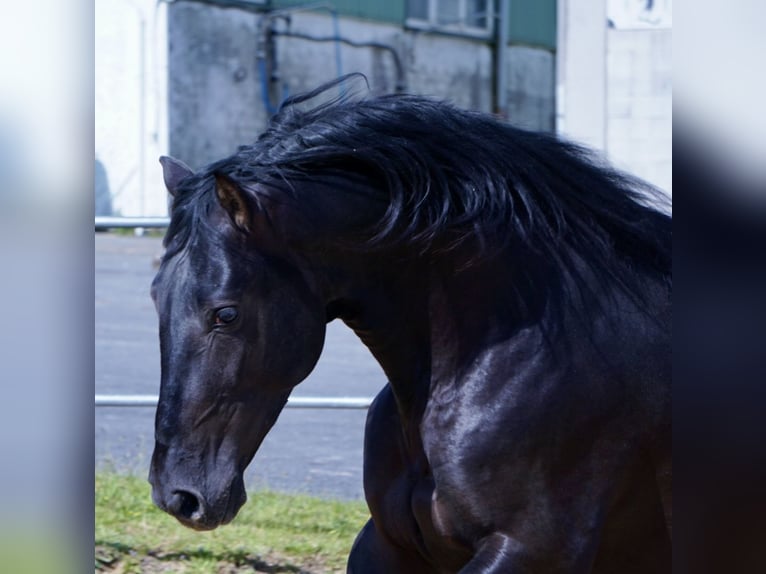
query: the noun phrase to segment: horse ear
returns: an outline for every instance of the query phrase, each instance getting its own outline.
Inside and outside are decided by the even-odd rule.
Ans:
[[[214,174],[215,179],[216,193],[220,204],[228,214],[236,227],[245,233],[249,233],[251,228],[251,214],[246,195],[239,185],[226,175],[218,172]]]
[[[165,186],[170,194],[175,197],[177,192],[178,187],[181,181],[187,177],[193,175],[193,171],[185,164],[179,160],[168,156],[162,156],[159,160],[162,166]]]

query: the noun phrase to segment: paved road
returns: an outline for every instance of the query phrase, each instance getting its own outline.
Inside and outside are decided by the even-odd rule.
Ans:
[[[101,394],[156,394],[159,389],[159,350],[155,310],[149,296],[149,287],[155,272],[151,261],[162,251],[160,238],[138,237],[98,233],[95,237],[96,254],[95,267],[95,392]],[[362,497],[362,444],[366,411],[286,409],[266,439],[246,473],[246,483],[251,487],[266,487],[287,492],[304,492],[329,497],[353,499]],[[373,396],[385,383],[384,375],[369,353],[347,327],[337,321],[329,325],[324,353],[313,373],[294,391],[294,395],[331,396]],[[146,475],[153,444],[153,408],[128,408],[98,407],[95,420],[96,461],[98,468],[110,467]]]

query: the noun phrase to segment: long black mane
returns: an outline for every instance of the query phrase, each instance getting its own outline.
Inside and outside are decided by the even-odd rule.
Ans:
[[[441,101],[413,95],[392,95],[374,98],[332,100],[312,107],[305,105],[333,88],[333,83],[286,102],[257,141],[184,182],[174,202],[171,225],[165,240],[169,252],[177,252],[186,242],[191,228],[202,220],[214,198],[211,179],[216,172],[225,173],[248,189],[257,203],[256,183],[283,190],[297,199],[314,182],[345,176],[364,179],[370,184],[357,186],[360,193],[388,202],[385,214],[368,236],[367,246],[405,245],[421,253],[437,250],[444,252],[467,242],[476,247],[476,256],[509,245],[519,246],[570,278],[584,263],[600,282],[616,282],[630,293],[637,271],[669,285],[671,260],[671,218],[658,207],[664,196],[649,185],[606,166],[587,150],[548,134],[525,131],[483,114],[461,110]]]

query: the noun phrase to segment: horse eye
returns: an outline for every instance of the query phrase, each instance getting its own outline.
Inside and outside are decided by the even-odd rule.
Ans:
[[[234,321],[238,317],[238,312],[236,308],[232,307],[225,307],[216,311],[215,318],[215,325],[222,325],[230,323]]]

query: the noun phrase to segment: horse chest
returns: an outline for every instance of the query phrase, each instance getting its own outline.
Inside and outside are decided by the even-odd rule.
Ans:
[[[390,505],[386,510],[385,528],[391,538],[406,546],[416,547],[418,552],[432,564],[438,572],[457,572],[472,556],[472,549],[462,541],[459,526],[451,517],[449,510],[443,502],[438,499],[433,479],[430,475],[415,475],[410,468],[400,479],[391,484],[392,488],[386,493],[385,499]]]
[[[443,504],[437,501],[435,485],[427,459],[420,445],[404,440],[401,433],[391,431],[402,425],[390,389],[384,389],[371,409],[366,432],[365,457],[365,490],[375,524],[384,536],[397,546],[414,550],[439,572],[456,572],[470,559],[471,549],[460,541],[457,525],[447,518],[449,514]]]

